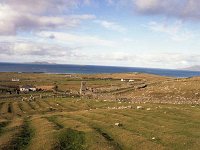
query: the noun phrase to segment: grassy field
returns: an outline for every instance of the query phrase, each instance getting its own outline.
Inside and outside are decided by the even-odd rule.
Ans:
[[[97,75],[78,75],[74,78],[65,78],[64,75],[2,73],[0,75],[1,80],[0,85],[17,85],[32,84],[36,86],[50,86],[57,85],[61,92],[55,96],[52,91],[44,91],[32,93],[11,94],[0,94],[0,149],[5,150],[10,150],[14,149],[19,150],[89,150],[154,150],[158,149],[175,150],[199,150],[200,144],[200,105],[197,103],[199,99],[200,81],[198,77],[186,79],[178,79],[141,74],[108,74],[103,76]],[[87,81],[89,87],[108,89],[109,91],[98,93],[104,95],[100,98],[94,98],[67,96],[61,96],[65,90],[79,90],[81,80]],[[128,79],[135,79],[134,83],[130,85],[120,81],[121,78]],[[13,77],[20,78],[20,82],[11,82],[9,79]],[[136,88],[144,84],[148,86],[144,88]],[[34,96],[35,100],[30,100],[30,95]],[[125,101],[118,98],[127,98]],[[111,85],[115,87],[110,90]]]
[[[123,102],[120,103],[111,101],[92,100],[63,98],[61,99],[46,99],[29,102],[30,101],[16,101],[8,100],[0,102],[0,149],[32,149],[36,150],[47,149],[182,149],[194,149],[198,150],[200,146],[200,105],[181,105],[159,104],[141,104],[142,109],[137,109],[138,104]],[[114,125],[119,122],[121,126]]]

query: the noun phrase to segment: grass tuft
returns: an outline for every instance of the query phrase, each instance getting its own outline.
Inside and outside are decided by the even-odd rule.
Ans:
[[[64,128],[64,126],[58,123],[56,119],[58,117],[54,116],[49,116],[51,117],[46,117],[48,121],[53,123],[57,126],[56,127],[58,130]]]
[[[8,105],[8,113],[12,113],[12,104],[10,102]]]
[[[87,149],[85,147],[85,133],[81,131],[74,130],[70,128],[68,128],[61,132],[61,133],[58,138],[59,139],[59,143],[57,147],[56,148],[56,149],[63,150],[83,150]]]
[[[114,140],[113,138],[103,131],[101,130],[103,129],[97,128],[95,127],[94,129],[100,134],[109,142],[114,146],[116,150],[122,150],[121,146],[115,141]]]
[[[25,120],[23,125],[22,127],[22,131],[20,133],[10,145],[10,148],[16,150],[25,150],[27,147],[33,135],[33,129],[30,128],[29,121],[27,120]]]
[[[4,131],[4,127],[5,127],[11,122],[9,121],[3,121],[5,122],[0,122],[0,136]]]

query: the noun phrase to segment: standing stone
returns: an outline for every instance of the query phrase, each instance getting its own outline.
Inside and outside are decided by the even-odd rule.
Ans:
[[[80,91],[80,95],[84,95],[86,92],[86,83],[87,82],[83,81],[81,83]]]

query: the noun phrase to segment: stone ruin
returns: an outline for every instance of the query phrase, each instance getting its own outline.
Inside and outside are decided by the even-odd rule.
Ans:
[[[81,83],[80,91],[80,95],[85,95],[86,94],[87,86],[86,88],[86,83],[87,82],[83,81]]]

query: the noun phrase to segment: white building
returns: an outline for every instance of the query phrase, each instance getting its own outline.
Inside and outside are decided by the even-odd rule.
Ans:
[[[130,79],[129,82],[134,82],[134,80]]]
[[[23,92],[36,91],[36,87],[28,85],[26,85],[21,87],[20,86],[20,91]]]
[[[11,82],[12,81],[15,82],[19,82],[19,79],[17,78],[12,78]]]

